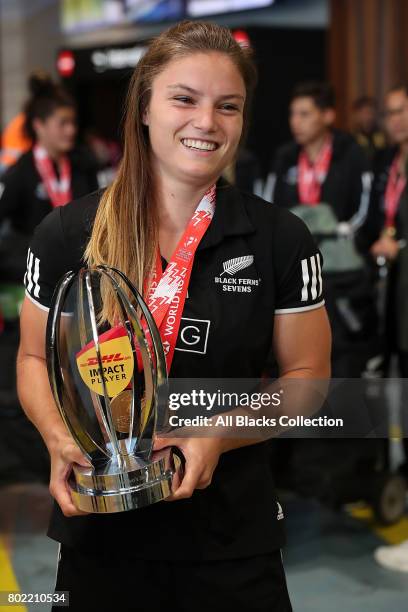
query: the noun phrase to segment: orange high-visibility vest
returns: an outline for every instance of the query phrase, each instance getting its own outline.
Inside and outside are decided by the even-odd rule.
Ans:
[[[20,113],[10,121],[4,130],[2,136],[2,147],[0,155],[0,166],[4,169],[14,164],[22,154],[29,150],[32,145],[31,140],[26,135],[23,128],[25,119],[24,113]]]

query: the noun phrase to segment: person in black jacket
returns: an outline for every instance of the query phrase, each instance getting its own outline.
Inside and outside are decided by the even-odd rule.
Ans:
[[[408,378],[408,255],[407,251],[408,233],[408,218],[407,211],[408,201],[407,176],[408,150],[408,88],[399,84],[387,93],[385,100],[386,129],[394,145],[387,150],[383,158],[383,163],[376,173],[373,188],[368,217],[359,235],[359,243],[361,248],[370,250],[371,255],[375,261],[388,267],[387,291],[385,313],[385,352],[387,364],[394,353],[397,357],[400,377]],[[408,457],[408,442],[404,439],[406,459]],[[408,477],[408,460],[403,470]]]
[[[397,85],[388,92],[385,99],[385,110],[386,128],[393,145],[385,151],[375,176],[368,215],[358,237],[359,244],[362,249],[370,249],[373,258],[382,257],[390,263],[397,262],[401,249],[405,247],[404,238],[404,229],[402,223],[402,200],[406,190],[406,168],[408,161],[408,90],[406,85]]]
[[[64,205],[73,198],[83,196],[97,188],[97,165],[90,153],[74,148],[77,130],[75,103],[69,94],[49,80],[39,79],[35,82],[33,76],[31,85],[32,95],[24,107],[25,123],[25,130],[34,145],[2,176],[0,184],[0,222],[3,226],[3,237],[0,243],[0,280],[22,282],[25,269],[26,257],[28,244],[35,228],[53,208]]]
[[[369,166],[363,151],[349,134],[334,129],[335,113],[334,106],[335,102],[333,90],[328,84],[311,82],[299,85],[294,91],[290,105],[290,127],[295,139],[284,145],[278,150],[265,186],[264,198],[281,206],[292,207],[300,203],[311,204],[326,201],[333,209],[340,224],[339,230],[343,233],[357,230],[363,223],[367,214],[371,184],[371,175]]]
[[[323,272],[326,305],[332,329],[333,341],[331,360],[333,378],[359,378],[367,368],[377,350],[375,333],[377,319],[374,307],[374,287],[369,268],[354,247],[354,235],[364,222],[368,210],[372,178],[367,157],[352,136],[333,127],[335,119],[335,97],[331,86],[324,83],[311,82],[297,85],[291,98],[289,119],[293,140],[278,149],[265,187],[264,198],[280,206],[292,209],[303,218],[315,219],[315,235],[323,256]],[[316,497],[325,502],[332,499],[341,504],[350,493],[338,486],[339,476],[332,466],[332,457],[347,456],[357,457],[355,442],[346,439],[316,440],[293,440],[291,446],[286,439],[278,447],[279,461],[277,475],[284,463],[291,466],[292,475],[288,474],[298,492]],[[359,441],[358,446],[362,455],[371,456],[377,449]],[[344,265],[336,265],[343,260]]]
[[[387,286],[385,304],[385,343],[385,371],[390,370],[391,356],[396,355],[400,378],[408,379],[408,196],[407,175],[408,153],[408,85],[399,84],[389,90],[385,98],[385,125],[389,138],[395,144],[384,153],[382,166],[376,171],[368,216],[359,236],[359,243],[363,249],[369,248],[374,261],[388,267]],[[378,563],[387,568],[408,573],[408,539],[398,545],[378,547],[374,555]],[[401,419],[404,433],[403,442],[405,461],[400,467],[401,474],[408,480],[408,429],[407,388],[404,382],[400,403],[401,407]]]
[[[10,444],[10,451],[2,462],[4,471],[9,472],[10,457],[14,458],[16,477],[33,477],[47,480],[49,469],[48,457],[39,437],[27,421],[20,408],[16,392],[15,367],[19,336],[18,331],[18,314],[24,295],[23,279],[25,274],[28,246],[35,228],[53,208],[65,205],[71,198],[85,195],[97,188],[96,167],[91,156],[74,148],[76,133],[76,114],[74,101],[66,92],[41,75],[31,76],[30,87],[32,94],[24,108],[25,130],[33,145],[0,178],[0,313],[5,319],[4,330],[0,337],[0,350],[2,362],[10,365],[0,377],[0,388],[3,399],[3,405],[19,424],[20,436]],[[30,439],[30,457],[27,461],[28,453],[24,442]],[[1,312],[3,303],[9,307]]]
[[[348,248],[355,233],[365,221],[369,204],[372,177],[367,159],[363,151],[349,134],[334,129],[335,113],[334,107],[335,103],[334,92],[329,84],[311,82],[298,85],[293,92],[290,108],[290,127],[295,139],[284,145],[278,150],[265,186],[264,198],[281,206],[292,208],[301,205],[314,207],[322,203],[328,205],[333,213],[334,239],[349,238]],[[333,348],[332,359],[333,377],[360,377],[374,348],[368,339],[375,316],[372,311],[373,286],[367,270],[330,274],[327,268],[323,267],[326,290],[326,303],[333,331]]]
[[[388,92],[385,99],[385,108],[386,128],[393,145],[384,153],[381,166],[378,167],[375,177],[368,216],[358,236],[358,243],[361,250],[369,250],[373,260],[388,266],[388,283],[385,316],[385,352],[388,360],[392,354],[397,354],[400,373],[404,378],[408,377],[408,319],[407,315],[408,301],[407,279],[408,275],[407,247],[408,233],[408,220],[406,210],[408,199],[407,182],[408,144],[408,92],[406,86],[398,85]]]

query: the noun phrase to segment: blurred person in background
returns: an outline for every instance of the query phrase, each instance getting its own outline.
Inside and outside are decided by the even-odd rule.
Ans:
[[[2,238],[0,242],[0,279],[22,282],[25,269],[25,262],[28,244],[34,229],[53,208],[63,206],[74,197],[79,197],[94,190],[98,187],[96,176],[96,165],[90,154],[74,149],[77,130],[75,102],[67,92],[48,79],[31,77],[31,96],[24,106],[24,130],[31,143],[31,148],[19,158],[17,162],[8,169],[1,179],[0,186],[0,225],[2,225]]]
[[[318,240],[322,235],[332,240],[329,253],[323,253],[327,308],[333,333],[332,373],[338,377],[359,377],[364,370],[370,350],[367,346],[367,338],[372,321],[368,312],[372,310],[372,283],[365,272],[363,263],[354,251],[353,236],[365,220],[369,203],[372,178],[365,154],[350,134],[334,129],[335,114],[335,98],[333,90],[329,84],[317,82],[307,82],[296,86],[291,99],[289,121],[293,139],[278,150],[266,183],[264,197],[280,206],[291,208],[305,220],[313,218],[313,224],[309,228]],[[339,254],[339,260],[349,256],[343,267],[354,270],[348,274],[343,273],[329,274],[340,262],[330,260],[335,252]]]
[[[390,141],[394,144],[385,153],[383,166],[376,172],[368,218],[362,229],[361,241],[364,241],[364,249],[369,245],[372,258],[382,265],[386,265],[388,269],[385,321],[385,351],[389,369],[392,355],[396,355],[399,374],[403,379],[408,379],[408,200],[407,177],[408,151],[408,85],[400,84],[392,88],[387,94],[384,101],[385,125]],[[376,561],[385,567],[408,573],[408,540],[400,544],[393,546],[381,546],[375,552]],[[404,385],[401,400],[401,418],[404,435],[408,436],[408,421],[407,390]],[[400,468],[402,475],[408,480],[408,439],[404,437],[403,442],[405,461]]]
[[[25,113],[22,111],[10,121],[3,131],[1,139],[2,147],[0,154],[0,173],[2,173],[17,161],[22,154],[29,150],[32,146],[32,141],[25,129],[25,124],[26,120]],[[45,86],[51,84],[52,80],[50,75],[44,71],[40,70],[34,72],[29,76],[28,83],[28,89],[31,96],[35,94],[41,81]]]
[[[297,86],[291,96],[289,121],[293,140],[278,149],[267,182],[265,195],[269,201],[273,201],[281,206],[292,207],[298,204],[315,205],[321,202],[328,203],[332,208],[339,223],[340,233],[355,231],[363,222],[367,212],[371,183],[368,164],[361,149],[350,135],[333,128],[336,116],[334,91],[328,83],[308,82]]]
[[[384,163],[377,171],[374,180],[369,212],[358,238],[359,247],[365,251],[369,250],[374,261],[388,266],[388,284],[386,306],[386,318],[385,349],[388,362],[392,354],[397,354],[399,369],[402,377],[408,378],[408,250],[406,246],[408,237],[408,220],[406,211],[408,206],[407,185],[408,139],[408,94],[406,85],[398,85],[390,90],[385,98],[385,124],[388,135],[393,146],[389,147],[384,155]]]
[[[293,140],[278,149],[266,186],[266,199],[289,209],[305,221],[316,240],[323,257],[323,280],[325,287],[325,302],[331,325],[333,341],[331,358],[332,376],[339,379],[360,378],[369,366],[378,350],[376,334],[377,318],[374,308],[375,286],[371,269],[356,248],[355,235],[365,220],[369,204],[372,176],[366,155],[350,134],[335,129],[335,97],[332,87],[328,83],[308,82],[296,86],[290,104],[289,121]],[[377,454],[380,450],[376,440],[368,442],[345,439],[320,439],[275,440],[271,444],[273,469],[279,485],[291,488],[301,495],[316,498],[335,509],[355,499],[356,473],[365,465],[375,465]],[[355,405],[347,401],[338,407],[346,421],[355,422]]]
[[[67,93],[47,78],[33,76],[30,80],[31,95],[24,108],[24,129],[30,148],[5,172],[0,181],[0,311],[4,320],[4,328],[0,336],[0,400],[1,408],[0,481],[21,480],[27,481],[48,479],[49,471],[48,455],[37,432],[27,420],[19,404],[16,389],[15,365],[19,339],[18,316],[24,296],[23,278],[26,266],[28,244],[36,226],[53,208],[63,206],[72,198],[91,192],[97,188],[96,177],[92,160],[84,153],[74,151],[76,132],[76,114],[74,101]],[[29,261],[29,265],[35,278],[35,266],[33,261]]]
[[[353,102],[352,109],[352,119],[353,125],[352,132],[358,144],[362,147],[371,163],[375,164],[378,153],[383,151],[386,145],[386,140],[385,135],[378,125],[378,115],[377,102],[373,97],[367,96],[361,96]]]

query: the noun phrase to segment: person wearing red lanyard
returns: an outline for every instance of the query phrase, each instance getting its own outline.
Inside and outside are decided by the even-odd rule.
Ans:
[[[298,206],[313,207],[318,216],[318,204],[324,203],[332,209],[339,239],[353,238],[365,221],[369,205],[372,177],[365,154],[352,136],[333,127],[335,119],[335,96],[332,88],[328,83],[310,82],[297,85],[293,91],[290,104],[289,123],[294,139],[278,148],[265,188],[264,197],[282,207],[291,208]],[[372,316],[366,313],[371,309],[374,291],[369,272],[364,269],[361,273],[349,274],[326,276],[326,305],[333,331],[332,369],[335,377],[360,377],[372,352]]]
[[[333,90],[329,84],[317,82],[308,82],[297,85],[291,96],[289,121],[294,140],[281,146],[275,154],[263,193],[265,199],[276,202],[280,206],[292,207],[298,204],[313,205],[323,202],[331,206],[339,223],[338,230],[340,234],[351,234],[357,231],[363,224],[367,214],[371,184],[371,175],[369,165],[363,151],[350,134],[334,129],[335,113],[335,98]]]
[[[368,218],[362,229],[361,240],[365,248],[369,247],[372,257],[378,262],[389,264],[388,284],[388,292],[386,313],[387,351],[389,355],[397,353],[401,374],[404,378],[408,376],[408,335],[405,330],[406,312],[404,281],[408,272],[406,265],[406,246],[408,235],[408,223],[406,217],[406,197],[408,149],[408,96],[405,86],[397,86],[388,92],[385,98],[385,126],[390,140],[393,144],[384,155],[383,163],[376,173]]]
[[[408,90],[406,85],[401,84],[392,88],[385,97],[384,104],[385,128],[392,145],[384,154],[383,162],[376,172],[368,218],[362,229],[361,239],[364,249],[369,248],[374,261],[388,267],[387,282],[387,294],[385,302],[385,347],[385,371],[387,375],[396,376],[389,370],[392,363],[391,357],[396,356],[399,375],[403,380],[400,401],[401,409],[400,413],[403,435],[404,461],[399,469],[408,482],[408,420],[406,380],[408,376],[408,293],[407,289],[408,265],[407,249],[408,227],[407,165],[408,159]],[[374,556],[378,563],[387,568],[408,573],[408,540],[391,546],[382,546],[377,549]]]
[[[74,149],[77,130],[75,102],[69,94],[50,80],[36,79],[31,79],[32,95],[24,106],[25,130],[33,144],[29,151],[23,154],[19,159],[0,179],[0,223],[7,221],[13,233],[19,236],[22,242],[28,242],[35,228],[53,208],[63,206],[73,198],[79,197],[94,190],[98,187],[95,161],[84,150]],[[5,269],[4,262],[0,268]]]
[[[385,100],[385,109],[386,127],[390,140],[396,145],[388,152],[384,166],[377,173],[372,204],[370,208],[370,216],[364,229],[372,232],[376,231],[373,224],[380,225],[380,237],[371,245],[371,253],[375,258],[383,257],[391,262],[395,261],[401,248],[405,245],[404,239],[400,238],[401,231],[398,226],[399,208],[401,198],[406,186],[406,170],[408,155],[408,115],[407,92],[403,85],[390,91]]]
[[[159,327],[171,378],[261,378],[272,345],[281,376],[325,380],[329,375],[330,330],[324,306],[320,254],[306,226],[291,213],[238,190],[219,177],[234,159],[245,132],[256,74],[250,51],[240,47],[227,28],[203,22],[181,22],[154,39],[134,71],[130,85],[125,123],[124,156],[113,184],[106,189],[54,210],[37,229],[30,246],[26,278],[26,296],[21,315],[21,343],[18,364],[19,394],[26,413],[41,433],[51,455],[50,493],[56,498],[47,535],[61,543],[56,582],[56,590],[69,590],[71,610],[110,609],[116,605],[123,610],[242,610],[288,612],[291,608],[281,557],[284,513],[274,493],[267,442],[217,438],[155,439],[156,450],[171,443],[179,447],[186,458],[185,476],[173,492],[171,500],[132,511],[115,514],[84,514],[75,509],[65,482],[73,462],[87,463],[60,420],[50,393],[44,357],[44,338],[48,307],[55,284],[66,270],[103,262],[122,270],[144,295]],[[108,316],[114,306],[107,300],[104,305]]]
[[[5,314],[5,332],[8,336],[3,345],[8,347],[7,359],[11,363],[15,362],[18,345],[18,314],[24,294],[23,280],[26,268],[28,246],[35,228],[53,208],[63,206],[74,197],[79,197],[98,188],[95,167],[91,158],[82,151],[74,148],[76,133],[76,110],[72,97],[39,72],[30,77],[30,96],[25,105],[21,118],[30,146],[0,178],[0,303],[10,305]],[[3,392],[7,389],[11,397],[15,397],[15,385],[12,377],[3,377],[0,385]],[[17,415],[22,413],[16,397],[12,405]],[[39,476],[47,478],[47,463],[45,455],[43,463],[44,469]],[[25,427],[25,418],[21,415],[22,427]],[[35,452],[40,454],[42,449],[40,444]]]

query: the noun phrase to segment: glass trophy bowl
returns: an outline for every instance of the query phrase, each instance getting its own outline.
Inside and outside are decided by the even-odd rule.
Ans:
[[[69,272],[61,279],[55,291],[47,322],[47,368],[53,396],[62,418],[75,442],[93,466],[89,468],[74,464],[68,479],[73,501],[78,509],[89,512],[108,513],[135,509],[163,500],[171,494],[174,474],[182,478],[182,458],[175,449],[167,448],[153,453],[154,436],[166,430],[168,414],[168,383],[165,356],[159,332],[153,318],[141,296],[123,273],[113,268],[100,266],[93,268],[83,268],[77,273]],[[113,322],[108,322],[105,316],[108,298],[114,306]]]

